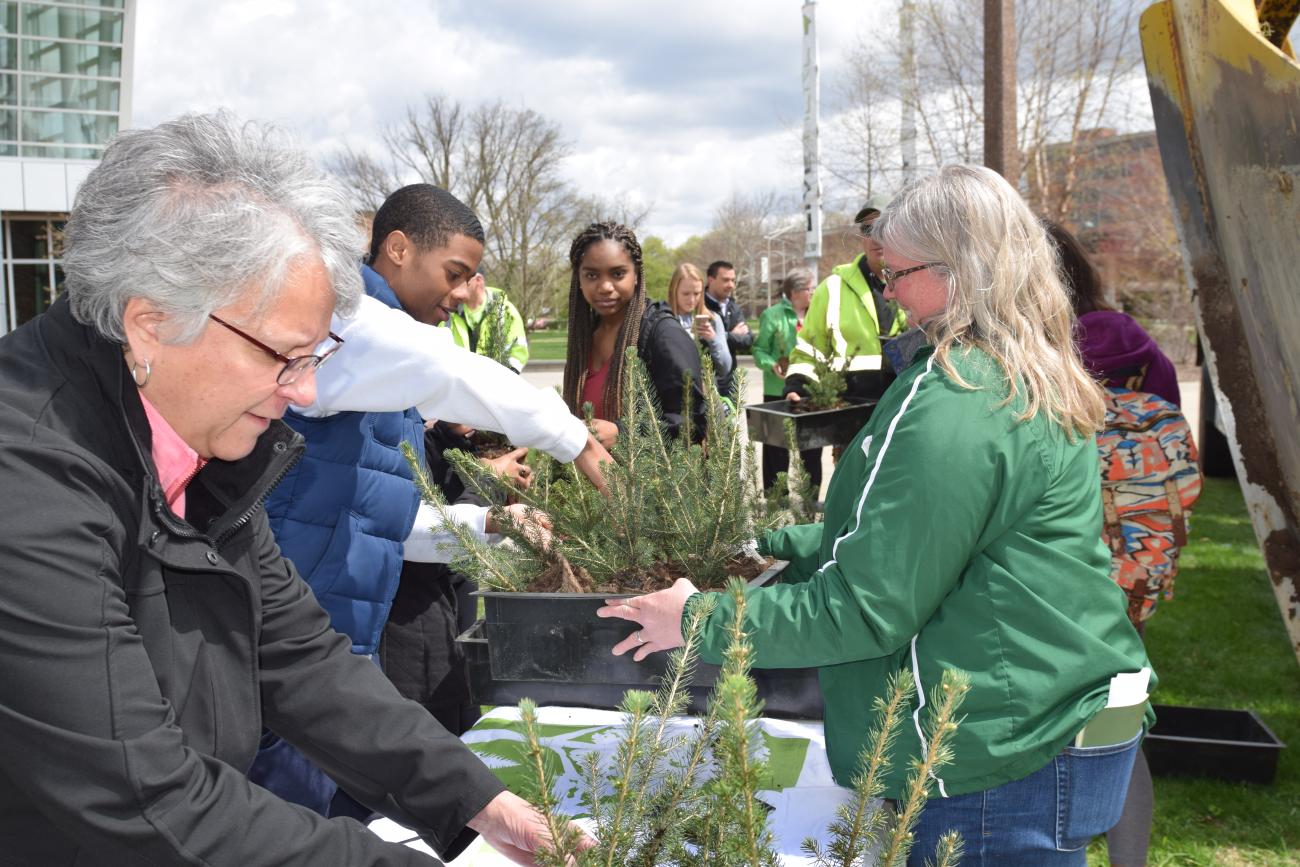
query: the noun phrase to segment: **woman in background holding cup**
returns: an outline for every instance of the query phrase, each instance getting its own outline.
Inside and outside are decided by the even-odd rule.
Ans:
[[[726,343],[726,332],[720,316],[706,308],[704,300],[704,281],[698,269],[693,264],[683,263],[675,269],[669,283],[667,298],[668,307],[687,331],[708,349],[716,377],[723,378],[730,374],[732,367],[732,359]]]

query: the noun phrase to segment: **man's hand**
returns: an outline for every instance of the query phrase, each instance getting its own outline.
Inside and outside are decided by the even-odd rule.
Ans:
[[[739,336],[749,334],[750,330],[746,322],[742,320],[736,326],[731,329],[730,333]]]
[[[592,484],[599,491],[605,496],[609,495],[608,486],[603,476],[602,464],[614,464],[613,459],[603,445],[594,437],[589,435],[587,444],[574,461],[574,465]],[[600,424],[602,419],[595,422]],[[613,424],[608,422],[604,424]]]
[[[803,400],[798,392],[791,391],[785,395],[786,400],[793,403]]]
[[[498,521],[494,514],[495,510],[489,511],[485,521],[484,530],[489,533],[500,533],[502,523],[511,525],[519,530],[534,548],[540,551],[549,550],[552,542],[552,521],[546,513],[536,508],[523,504],[517,503],[501,507],[506,517],[504,521]]]
[[[488,844],[517,864],[536,865],[534,853],[552,847],[552,841],[544,820],[538,811],[521,798],[508,791],[503,791],[487,804],[482,811],[467,823],[469,827],[478,832]],[[579,836],[578,851],[593,847],[596,843],[576,826],[569,823]]]
[[[784,378],[788,370],[789,364],[789,359],[784,357],[775,361],[772,368],[772,372],[779,377]]]
[[[499,477],[503,476],[521,490],[527,490],[531,483],[532,470],[523,460],[529,450],[525,447],[516,449],[501,456],[493,459],[479,459],[495,475]]]

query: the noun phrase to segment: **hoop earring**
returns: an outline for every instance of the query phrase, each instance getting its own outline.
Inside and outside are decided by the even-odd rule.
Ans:
[[[150,379],[151,375],[151,367],[148,359],[141,362],[133,363],[130,369],[131,376],[138,388],[142,388],[146,386]],[[138,375],[138,368],[142,365],[144,369],[143,382]]]

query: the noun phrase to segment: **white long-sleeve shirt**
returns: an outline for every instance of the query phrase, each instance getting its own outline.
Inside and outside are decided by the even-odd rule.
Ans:
[[[521,376],[487,358],[456,346],[448,329],[427,325],[366,295],[352,317],[333,316],[331,330],[346,341],[336,357],[316,371],[316,400],[310,405],[293,407],[301,415],[318,418],[342,412],[400,412],[413,407],[426,419],[438,419],[505,434],[514,445],[541,449],[562,462],[572,462],[584,448],[589,434],[583,421],[573,416],[557,393],[529,385]],[[456,552],[444,550],[453,541],[436,510],[423,504],[404,549],[404,559],[428,562],[448,562]],[[487,510],[463,522],[482,535]]]

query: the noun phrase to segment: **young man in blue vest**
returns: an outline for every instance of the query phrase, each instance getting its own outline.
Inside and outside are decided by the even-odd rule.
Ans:
[[[294,562],[339,631],[350,636],[354,653],[374,656],[398,585],[402,562],[436,547],[429,540],[442,521],[430,507],[421,504],[400,444],[409,441],[424,464],[424,420],[434,418],[504,433],[517,445],[537,448],[574,465],[599,488],[605,487],[599,465],[612,459],[553,391],[536,389],[507,368],[455,345],[449,328],[436,328],[464,298],[466,281],[475,271],[483,253],[484,231],[472,211],[446,190],[420,183],[395,191],[376,212],[368,261],[362,267],[366,296],[353,318],[335,318],[332,330],[347,342],[347,357],[317,371],[316,402],[307,407],[291,407],[284,420],[306,438],[306,455],[276,487],[265,506],[281,551]],[[288,743],[268,731],[249,777],[279,795],[327,816],[369,814]]]

